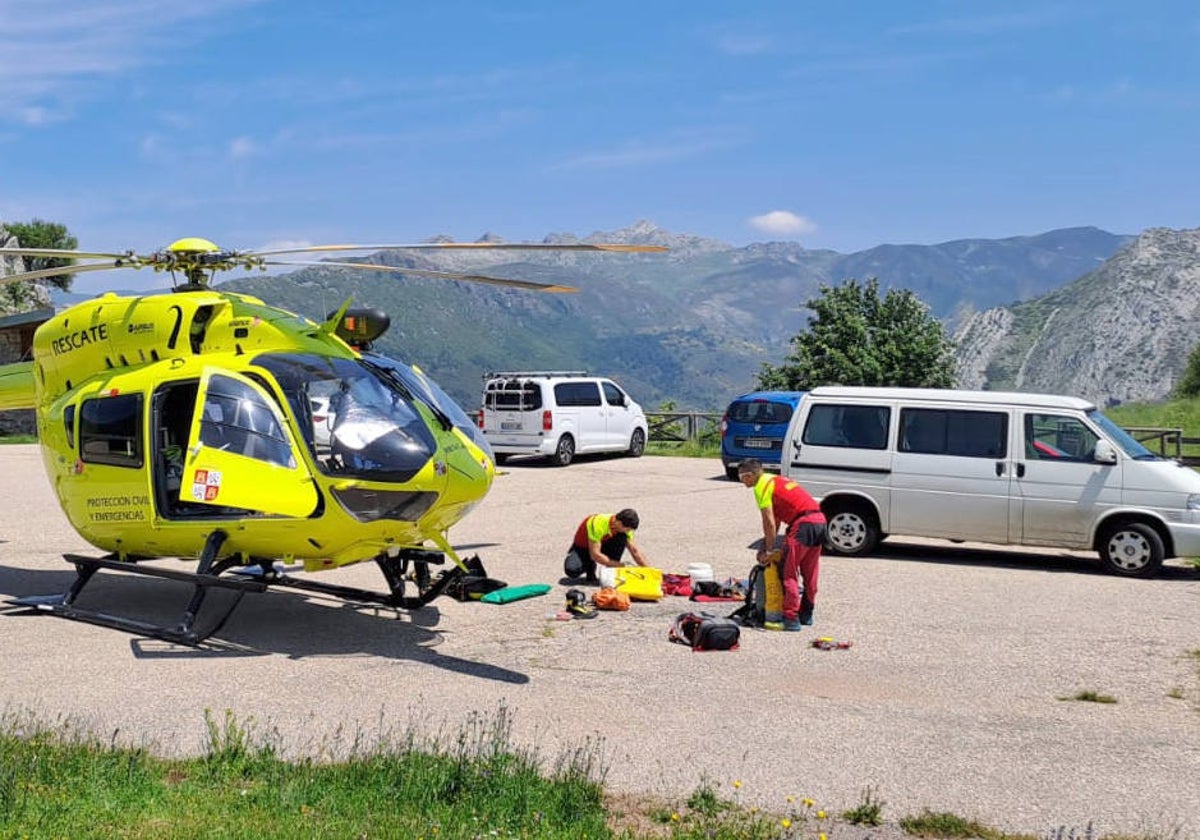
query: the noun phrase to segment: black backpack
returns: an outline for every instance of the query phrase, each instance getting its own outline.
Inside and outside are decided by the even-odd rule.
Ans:
[[[766,620],[766,591],[764,575],[765,567],[755,562],[748,576],[746,592],[744,604],[731,614],[729,617],[745,627],[763,627]]]
[[[690,646],[695,651],[724,650],[735,650],[739,647],[740,625],[732,619],[714,616],[708,613],[685,612],[678,615],[670,628],[669,637],[671,641]]]

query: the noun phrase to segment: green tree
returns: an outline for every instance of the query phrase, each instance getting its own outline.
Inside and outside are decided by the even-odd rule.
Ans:
[[[64,225],[34,218],[31,222],[5,222],[0,225],[16,236],[21,247],[32,248],[75,249],[79,246],[77,240]],[[74,264],[75,259],[54,257],[24,257],[24,271],[32,271],[62,267]],[[69,273],[44,278],[43,282],[65,291],[69,291],[73,278]]]
[[[1190,354],[1184,371],[1180,380],[1176,386],[1174,395],[1178,398],[1189,398],[1200,396],[1200,344],[1197,344]]]
[[[779,366],[764,364],[757,378],[762,389],[807,390],[823,384],[923,387],[951,387],[956,383],[953,345],[939,322],[931,316],[928,307],[911,290],[889,290],[881,299],[877,280],[873,278],[863,285],[853,278],[838,286],[820,286],[820,297],[808,301],[806,305],[812,312],[808,330],[792,337],[790,353]]]

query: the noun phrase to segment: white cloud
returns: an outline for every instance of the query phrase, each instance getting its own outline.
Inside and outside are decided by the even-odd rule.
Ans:
[[[799,236],[812,233],[817,230],[817,225],[807,218],[788,211],[776,210],[749,219],[748,224],[755,229],[773,236]]]
[[[39,125],[28,115],[64,110],[64,104],[86,99],[95,91],[87,83],[101,77],[115,77],[137,68],[169,59],[171,50],[181,43],[191,43],[218,32],[217,25],[232,13],[261,0],[210,0],[198,4],[180,3],[175,0],[59,0],[52,5],[40,0],[0,0],[0,16],[6,37],[5,58],[0,64],[0,110],[20,114],[25,125]]]
[[[253,156],[258,150],[258,146],[251,138],[244,136],[239,136],[230,142],[228,149],[229,157],[234,160],[241,160]]]
[[[725,149],[740,143],[742,139],[737,132],[718,128],[695,131],[680,131],[670,137],[648,141],[639,138],[626,141],[614,148],[582,153],[549,166],[549,171],[618,169],[673,162],[703,155],[715,150]]]

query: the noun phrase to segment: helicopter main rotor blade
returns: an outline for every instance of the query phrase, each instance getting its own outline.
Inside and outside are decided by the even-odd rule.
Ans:
[[[389,266],[365,263],[334,261],[275,261],[267,260],[265,264],[281,266],[303,266],[347,268],[403,274],[441,279],[471,282],[552,293],[569,293],[578,291],[575,287],[474,274]]]
[[[119,260],[112,263],[94,263],[70,265],[27,272],[0,277],[0,286],[18,282],[28,281],[51,277],[76,274],[93,271],[100,271],[121,268],[136,268],[137,266],[124,264]]]
[[[271,256],[283,254],[346,251],[423,250],[465,250],[596,251],[643,253],[662,252],[669,250],[664,246],[598,243],[594,244],[504,243],[475,242],[471,243],[437,242],[409,244],[335,244],[249,252],[245,252],[243,256]]]
[[[11,255],[26,257],[61,258],[74,259],[110,259],[115,260],[128,259],[134,256],[134,252],[128,251],[121,253],[97,252],[89,252],[65,249],[12,247],[14,248],[0,248],[0,257]]]

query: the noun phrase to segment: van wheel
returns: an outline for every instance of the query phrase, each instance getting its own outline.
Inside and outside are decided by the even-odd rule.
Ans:
[[[573,438],[568,434],[564,434],[560,438],[557,444],[556,450],[552,458],[553,463],[558,466],[564,467],[570,464],[575,454],[575,444]]]
[[[646,440],[644,432],[640,429],[635,429],[632,434],[629,447],[627,451],[628,456],[635,458],[639,457],[644,453]]]
[[[495,457],[495,464],[498,466],[504,465],[509,459],[509,454],[500,454],[496,453],[494,457]]]
[[[1107,570],[1118,575],[1129,577],[1150,577],[1158,574],[1164,559],[1165,551],[1162,539],[1153,527],[1139,522],[1125,522],[1115,524],[1106,530],[1098,547],[1100,558]]]
[[[867,554],[876,547],[880,539],[879,528],[873,515],[858,507],[847,506],[843,507],[833,506],[827,513],[827,530],[825,547],[832,553],[847,556],[859,556]]]

